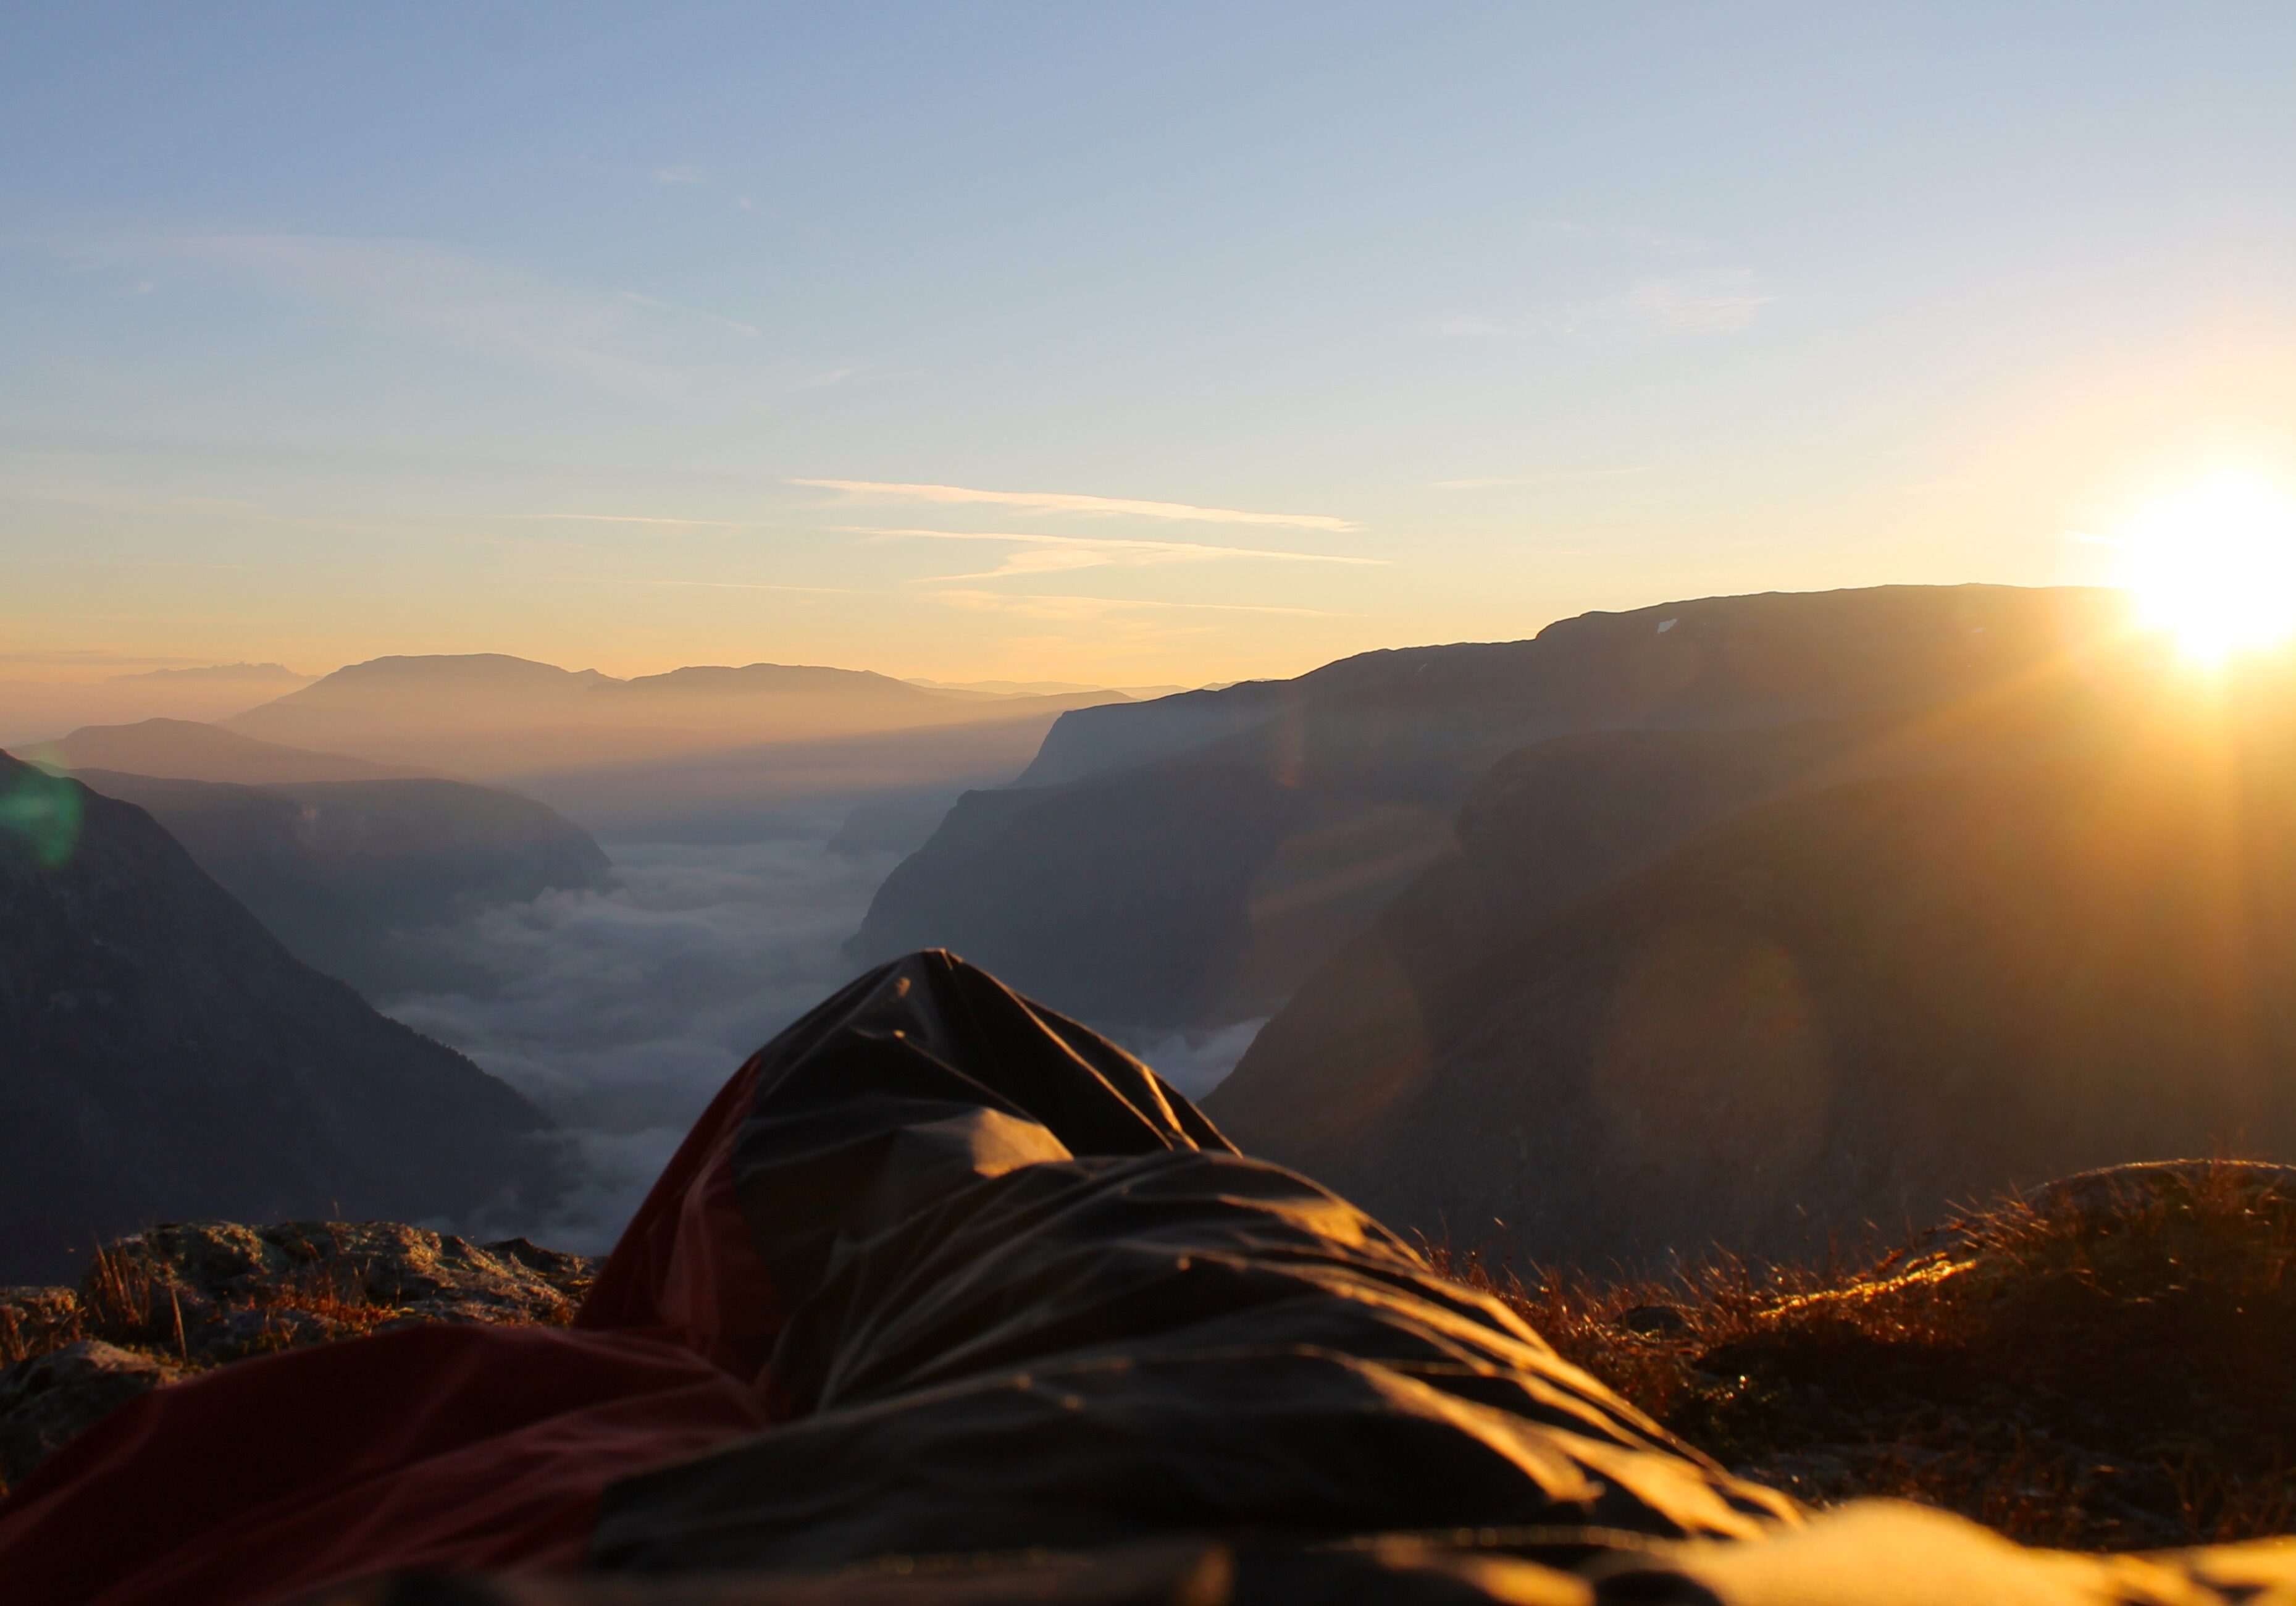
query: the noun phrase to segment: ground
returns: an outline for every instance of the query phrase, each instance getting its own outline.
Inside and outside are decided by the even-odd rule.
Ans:
[[[1562,1351],[1687,1441],[1734,1470],[1823,1506],[1865,1495],[1899,1495],[1956,1511],[2028,1544],[2097,1550],[2144,1549],[2260,1537],[2296,1528],[2296,1167],[2215,1162],[2122,1168],[2076,1177],[1938,1228],[1904,1248],[1819,1266],[1764,1267],[1725,1256],[1685,1265],[1666,1279],[1611,1278],[1433,1255],[1440,1268],[1509,1302]],[[163,1226],[106,1248],[78,1289],[0,1289],[0,1475],[17,1480],[74,1432],[142,1390],[247,1356],[422,1321],[567,1322],[595,1266],[516,1240],[486,1246],[397,1224],[301,1223],[256,1228],[221,1223]]]

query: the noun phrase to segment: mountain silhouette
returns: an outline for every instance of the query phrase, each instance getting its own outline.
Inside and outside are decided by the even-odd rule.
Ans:
[[[742,746],[1017,717],[1121,698],[1114,692],[1070,693],[1045,698],[1016,698],[925,688],[871,671],[761,663],[738,667],[694,666],[627,679],[493,654],[384,657],[340,669],[312,684],[226,721],[229,729],[259,739],[491,779]]]
[[[1544,1259],[1646,1265],[1713,1244],[1776,1256],[1937,1217],[1948,1205],[2087,1167],[2211,1151],[2296,1157],[2296,731],[2285,686],[2268,680],[2243,704],[2212,704],[2144,680],[2141,658],[2117,681],[2089,664],[1920,719],[1756,732],[1611,736],[1543,743],[1502,763],[1462,812],[1458,846],[1305,985],[1206,1106],[1249,1149],[1308,1169],[1401,1226]]]
[[[63,1281],[92,1243],[163,1217],[471,1219],[496,1207],[537,1207],[558,1186],[548,1122],[520,1096],[455,1052],[376,1013],[348,984],[319,974],[295,959],[142,810],[0,754],[0,1281]]]
[[[451,956],[413,938],[497,904],[529,901],[548,890],[600,890],[612,882],[609,859],[588,834],[544,804],[503,790],[437,778],[306,781],[252,787],[86,770],[74,774],[93,790],[144,809],[184,846],[197,864],[245,905],[298,959],[378,1000],[409,992],[471,986]]]
[[[1382,651],[1345,659],[1291,681],[1260,682],[1063,714],[1014,786],[965,795],[931,839],[886,880],[850,950],[865,961],[935,944],[954,948],[1057,1007],[1114,1027],[1201,1027],[1266,1016],[1451,845],[1454,814],[1496,761],[1528,744],[1579,731],[1748,729],[1964,702],[2121,630],[2126,601],[2114,593],[1965,585],[1713,598],[1557,622],[1531,640]]]

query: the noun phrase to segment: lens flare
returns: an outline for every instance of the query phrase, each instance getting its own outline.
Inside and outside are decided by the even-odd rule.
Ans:
[[[2188,654],[2219,660],[2237,651],[2274,645],[2296,633],[2296,502],[2259,479],[2226,475],[2144,510],[2122,532],[2121,581],[2135,595],[2144,622],[2172,633]]]

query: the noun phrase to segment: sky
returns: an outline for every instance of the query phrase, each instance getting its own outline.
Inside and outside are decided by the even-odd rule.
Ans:
[[[817,662],[914,676],[1190,683],[1291,673],[1372,647],[1526,637],[1558,616],[1717,593],[1902,582],[2096,579],[2099,541],[2161,498],[2227,466],[2296,485],[2296,10],[2286,5],[1226,4],[46,5],[0,1],[0,679],[251,659],[314,672],[384,653],[496,651],[627,675],[693,663]]]

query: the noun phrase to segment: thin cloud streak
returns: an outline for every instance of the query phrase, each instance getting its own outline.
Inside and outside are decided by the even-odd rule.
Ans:
[[[1203,543],[1161,541],[1135,539],[1063,536],[1030,532],[985,532],[914,529],[873,529],[857,532],[888,539],[913,539],[1012,543],[1020,548],[1007,555],[1000,567],[988,572],[931,577],[916,584],[1073,571],[1102,566],[1144,567],[1177,564],[1242,560],[1385,566],[1389,560],[1357,556],[1232,548]]]
[[[427,240],[401,237],[273,234],[119,235],[68,244],[62,254],[84,268],[195,268],[223,274],[309,305],[331,307],[360,319],[411,331],[446,345],[505,352],[534,365],[632,394],[659,396],[673,392],[688,376],[688,368],[629,348],[633,329],[617,325],[621,298],[601,296]]]
[[[1296,527],[1345,532],[1357,528],[1352,522],[1324,515],[1242,511],[1177,503],[1056,492],[994,490],[928,483],[864,482],[826,479],[792,479],[789,483],[833,490],[855,497],[950,504],[979,504],[1018,507],[1042,513],[1139,516],[1168,520]]]
[[[855,588],[824,587],[745,581],[605,576],[563,575],[550,577],[563,583],[619,585],[679,589],[729,589],[816,594],[852,595],[877,594]]]
[[[936,599],[960,607],[988,611],[1006,611],[1051,618],[1078,618],[1115,610],[1200,611],[1330,618],[1357,617],[1361,615],[1316,609],[1285,606],[1178,602],[1142,599],[1126,599],[1058,594],[1016,594],[972,590],[947,590],[929,594]]]
[[[662,515],[616,515],[568,513],[533,513],[480,515],[500,520],[527,522],[555,522],[559,521],[734,529],[753,528],[752,524],[743,522],[699,519]]]
[[[1767,290],[1757,275],[1749,269],[1716,269],[1640,277],[1618,292],[1588,300],[1549,303],[1519,317],[1500,319],[1477,314],[1454,316],[1425,325],[1428,333],[1445,336],[1488,338],[1537,335],[1578,339],[1658,341],[1735,334],[1749,328],[1782,297]]]
[[[725,327],[748,338],[756,337],[759,332],[756,325],[702,309],[660,300],[630,291],[620,292],[623,300],[652,309],[698,319]]]
[[[1431,482],[1430,488],[1447,492],[1600,478],[1620,477],[1652,472],[1656,464],[1627,466],[1553,471],[1530,475],[1472,477]]]

